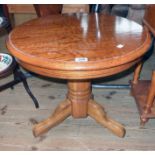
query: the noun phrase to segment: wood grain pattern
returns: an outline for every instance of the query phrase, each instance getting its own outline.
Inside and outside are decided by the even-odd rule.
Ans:
[[[46,119],[35,125],[33,129],[33,133],[35,137],[40,136],[48,131],[53,127],[57,125],[63,121],[69,116],[71,115],[75,118],[84,118],[88,116],[90,116],[96,120],[97,122],[111,131],[116,135],[120,137],[124,137],[125,133],[125,128],[119,123],[113,120],[107,116],[105,112],[103,107],[94,101],[92,98],[91,84],[90,81],[69,81],[68,84],[68,88],[67,99],[64,101],[57,107],[52,115]]]
[[[91,85],[90,79],[100,77],[102,77],[115,74],[129,68],[136,63],[140,61],[142,56],[146,52],[150,45],[150,36],[146,28],[143,28],[139,25],[133,22],[123,18],[100,14],[68,14],[64,15],[54,15],[32,20],[14,29],[10,34],[7,41],[7,46],[10,51],[18,60],[21,65],[29,70],[47,76],[68,79],[68,91],[67,98],[70,102],[70,106],[59,106],[52,116],[37,124],[34,129],[33,132],[35,136],[39,136],[68,117],[70,114],[76,118],[86,117],[89,115],[101,124],[118,136],[122,138],[125,134],[125,130],[122,125],[109,118],[104,111],[102,106],[98,105],[92,98]]]
[[[97,122],[105,127],[115,134],[120,137],[124,137],[125,133],[125,131],[124,126],[108,117],[106,114],[106,112],[105,112],[103,107],[92,100],[90,100],[88,106],[88,112],[89,116],[90,116],[96,120]]]
[[[19,26],[13,30],[9,37],[7,41],[7,46],[11,53],[16,56],[16,58],[25,63],[33,66],[56,71],[64,71],[64,74],[68,74],[68,72],[78,70],[80,75],[85,74],[91,70],[95,71],[96,70],[101,71],[107,68],[119,66],[125,63],[130,62],[138,58],[144,54],[147,50],[150,45],[150,37],[146,29],[137,24],[136,23],[120,17],[107,16],[100,14],[75,14],[73,15],[54,15],[38,19],[33,20]],[[75,62],[75,58],[79,58],[80,57],[88,58],[88,62]],[[116,47],[120,45],[125,46],[122,48]],[[70,75],[72,79],[72,75],[70,74]]]
[[[72,115],[74,118],[78,118],[87,117],[88,105],[88,103],[90,99],[92,94],[91,91],[91,85],[90,81],[78,81],[80,82],[74,81],[69,81],[68,84],[68,93],[67,98],[71,101],[72,105]]]
[[[41,67],[29,65],[29,64],[18,61],[21,65],[22,66],[28,70],[32,70],[31,71],[45,76],[58,78],[65,79],[74,79],[78,80],[83,79],[89,79],[103,77],[112,75],[118,73],[127,69],[133,66],[135,63],[140,61],[140,59],[138,59],[131,62],[115,67],[107,68],[103,70],[91,70],[85,71],[75,70],[66,72],[62,70],[56,70],[46,69]]]
[[[47,119],[39,123],[34,126],[33,131],[34,136],[36,136],[36,137],[41,135],[47,132],[48,130],[57,125],[63,121],[68,117],[70,116],[71,112],[71,105],[69,101],[67,100],[64,102],[63,102],[57,107],[55,112]]]

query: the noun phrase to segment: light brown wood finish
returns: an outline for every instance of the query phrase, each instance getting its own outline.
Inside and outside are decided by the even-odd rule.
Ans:
[[[134,61],[145,53],[148,48],[150,44],[150,37],[146,29],[144,29],[139,25],[126,19],[118,17],[90,14],[92,15],[84,14],[79,14],[75,15],[55,15],[33,20],[22,25],[17,27],[9,36],[7,43],[8,49],[20,60],[18,61],[23,61],[27,65],[31,64],[31,68],[36,67],[41,68],[44,72],[48,72],[52,70],[55,72],[52,76],[62,78],[78,79],[84,74],[85,78],[87,78],[87,72],[94,71],[92,77],[94,78],[96,72],[105,70],[114,67],[120,67],[120,66]],[[88,58],[88,62],[75,62],[75,58],[79,58],[80,57]],[[63,76],[57,75],[56,76],[56,72],[61,72],[59,71],[64,71]],[[70,71],[76,71],[79,75],[70,74]],[[120,44],[125,47],[121,48],[116,47]],[[126,24],[130,26],[128,28],[124,28]],[[22,44],[24,39],[24,45]],[[102,73],[101,75],[98,77],[102,77]],[[91,78],[90,74],[88,78]],[[36,72],[38,70],[35,68]]]
[[[57,109],[51,117],[35,126],[33,130],[34,135],[38,136],[48,131],[52,127],[64,120],[70,113],[73,117],[78,118],[90,116],[118,136],[123,137],[125,133],[124,127],[120,124],[107,117],[102,107],[92,100],[91,79],[101,77],[112,75],[127,69],[140,61],[142,56],[146,52],[150,45],[150,36],[146,28],[143,28],[134,22],[128,20],[120,17],[116,17],[100,14],[67,14],[63,15],[54,15],[42,18],[35,19],[15,28],[9,36],[7,42],[7,46],[11,53],[15,55],[21,65],[27,69],[45,76],[68,79],[68,90],[67,99],[65,102],[70,102],[70,106],[66,103],[61,105]]]
[[[7,4],[7,6],[10,14],[11,13],[35,13],[35,10],[32,4]]]
[[[68,90],[67,99],[59,105],[51,116],[47,119],[39,123],[34,126],[33,131],[34,136],[39,136],[43,134],[49,130],[51,128],[57,125],[69,116],[71,115],[75,118],[83,118],[89,116],[90,116],[96,120],[99,123],[110,130],[112,132],[117,135],[117,136],[122,137],[125,135],[125,130],[123,126],[115,121],[109,118],[104,111],[103,107],[91,99],[92,94],[91,89],[91,83],[87,81],[82,81],[84,82],[78,81],[72,81],[68,82]]]
[[[144,108],[144,111],[141,117],[143,123],[144,121],[144,123],[149,119],[146,119],[146,115],[150,113],[151,113],[151,109],[153,106],[153,104],[155,96],[155,70],[152,74],[152,76],[151,83],[149,88],[147,97],[146,102],[146,104]]]
[[[71,101],[72,105],[72,116],[76,118],[80,118],[85,117],[87,116],[88,106],[89,99],[91,98],[91,85],[90,81],[69,81],[68,84],[68,94],[67,96],[70,101]]]
[[[140,117],[141,123],[140,123],[143,127],[145,124],[149,119],[150,118],[155,118],[154,107],[155,89],[155,73],[153,70],[152,76],[152,80],[139,80],[139,77],[142,66],[142,63],[139,63],[134,73],[134,77],[132,82],[132,86],[131,93],[135,99],[139,110]],[[144,27],[145,25],[154,36],[155,34],[155,16],[154,12],[155,8],[155,5],[147,5],[147,6],[143,21],[144,25]]]
[[[62,14],[63,13],[78,13],[76,12],[85,13],[89,13],[89,4],[63,4]]]
[[[89,5],[87,4],[64,4],[63,3],[63,7],[59,5],[62,5],[62,4],[35,4],[36,7],[38,5],[42,9],[43,7],[43,12],[38,13],[39,16],[56,13],[57,11],[57,10],[62,9],[62,14],[63,13],[68,13],[83,12],[87,12],[88,14],[89,10]],[[35,9],[32,4],[7,4],[8,8],[10,13],[35,13]],[[57,12],[59,12],[60,14],[61,10]],[[49,11],[47,10],[48,8],[49,10]]]
[[[144,63],[141,62],[137,63],[136,68],[134,72],[134,74],[132,82],[133,84],[137,84],[140,77],[140,74],[143,64]]]
[[[73,93],[72,90],[77,86],[73,86],[73,89],[71,84],[68,95],[68,99],[63,102],[59,105],[51,116],[45,120],[39,123],[34,126],[33,131],[34,136],[39,136],[45,133],[51,128],[57,125],[63,121],[69,116],[71,115],[75,118],[79,118],[83,117],[90,116],[94,119],[100,124],[102,125],[111,131],[111,132],[120,137],[124,137],[125,134],[125,130],[123,126],[117,122],[113,120],[107,116],[105,110],[104,112],[104,108],[93,100],[90,99],[90,97],[83,97],[85,93],[85,90],[82,94],[82,90],[80,93],[73,90]],[[84,84],[82,85],[87,85],[87,88],[90,87],[90,84]],[[77,100],[73,101],[73,99],[75,96]],[[78,86],[76,87],[79,87],[77,83],[73,84]],[[82,98],[81,99],[81,94],[82,96]],[[90,90],[89,88],[88,92]],[[73,94],[73,98],[72,96]],[[87,102],[86,100],[87,98]]]
[[[45,133],[51,128],[57,125],[63,121],[68,117],[71,115],[71,104],[69,104],[70,102],[69,100],[65,100],[65,102],[63,102],[58,106],[53,114],[47,119],[41,122],[34,126],[33,131],[33,135],[35,136],[39,136]]]
[[[117,89],[119,90],[107,89],[93,89],[94,98],[102,105],[109,116],[117,121],[122,122],[125,126],[126,132],[126,136],[122,139],[123,138],[118,138],[100,125],[89,116],[85,119],[73,119],[70,115],[64,122],[57,126],[53,128],[46,134],[40,137],[34,138],[32,134],[31,129],[34,123],[44,119],[54,111],[59,102],[64,100],[64,96],[66,92],[66,88],[65,84],[58,83],[53,81],[49,81],[41,78],[28,78],[29,82],[41,105],[39,110],[35,110],[31,102],[27,97],[23,88],[19,84],[15,89],[15,91],[9,90],[4,91],[0,96],[1,103],[0,108],[1,109],[7,105],[6,113],[0,116],[0,134],[1,138],[0,149],[1,151],[16,150],[31,150],[32,147],[38,150],[43,151],[50,151],[55,150],[59,151],[76,150],[90,150],[94,151],[96,150],[107,151],[111,150],[112,151],[125,150],[129,151],[138,150],[154,150],[155,146],[155,139],[153,138],[155,134],[155,119],[151,119],[143,130],[139,128],[139,122],[136,104],[133,104],[133,98],[129,94],[129,90]],[[148,73],[149,65],[144,65],[144,76]],[[155,55],[149,59],[148,63],[154,64]],[[5,79],[6,80],[11,80],[12,76]],[[110,95],[111,92],[117,92],[111,96]],[[106,96],[110,96],[111,99],[106,98]],[[49,99],[48,95],[54,98]],[[126,81],[130,78],[125,77]],[[0,80],[1,84],[3,80]],[[47,87],[41,87],[43,86],[49,86]],[[35,120],[32,122],[29,120]],[[132,78],[132,75],[129,76]]]
[[[88,106],[88,112],[89,116],[90,116],[96,120],[96,122],[97,122],[105,127],[115,134],[120,137],[124,137],[125,133],[125,131],[124,126],[113,120],[106,115],[106,112],[105,112],[103,107],[95,102],[94,100],[90,100]]]

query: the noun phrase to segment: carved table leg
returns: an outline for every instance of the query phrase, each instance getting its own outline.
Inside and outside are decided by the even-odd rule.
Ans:
[[[88,102],[92,95],[91,94],[91,83],[88,81],[69,81],[68,84],[68,98],[71,102],[72,106],[72,116],[75,118],[82,118],[87,117],[88,106]]]
[[[91,84],[90,81],[69,81],[68,84],[68,90],[67,99],[59,105],[51,116],[45,120],[39,123],[34,126],[33,131],[34,136],[39,136],[44,133],[46,132],[53,127],[60,123],[64,120],[69,116],[71,115],[75,118],[81,118],[86,117],[89,115],[102,125],[107,128],[115,134],[120,137],[122,137],[125,135],[125,131],[124,127],[120,124],[109,118],[104,111],[103,107],[95,102],[92,98]]]
[[[88,111],[89,117],[90,115],[93,119],[97,120],[95,121],[97,122],[105,127],[111,131],[115,134],[120,137],[124,137],[125,133],[125,130],[123,126],[117,122],[108,117],[105,112],[103,107],[95,102],[96,101],[90,100],[89,102]]]
[[[50,130],[51,128],[57,125],[63,121],[69,116],[70,116],[71,112],[71,105],[69,101],[67,99],[66,101],[61,103],[56,109],[53,115],[50,116],[50,117],[43,121],[35,125],[33,129],[33,135],[35,136],[39,136]]]

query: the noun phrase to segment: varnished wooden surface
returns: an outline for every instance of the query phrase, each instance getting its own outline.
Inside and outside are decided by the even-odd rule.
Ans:
[[[132,87],[131,92],[136,101],[139,111],[141,123],[144,127],[145,123],[150,119],[148,118],[154,118],[155,116],[154,104],[155,90],[155,72],[153,72],[151,80],[146,80],[148,81],[143,80],[139,80],[139,78],[142,66],[142,63],[139,63],[137,67],[134,74],[134,78],[132,82]],[[146,10],[145,15],[143,21],[143,23],[149,30],[154,36],[155,34],[155,13],[154,15],[155,6],[154,4],[150,4],[149,6],[148,4]]]
[[[113,90],[109,89],[104,91],[104,93],[102,89],[93,89],[94,96],[101,105],[104,106],[109,116],[115,119],[124,124],[127,131],[124,139],[121,139],[108,132],[108,130],[104,129],[89,117],[86,119],[74,119],[70,117],[64,121],[61,125],[56,127],[51,130],[48,134],[38,138],[34,138],[31,131],[33,124],[40,121],[49,116],[59,102],[64,99],[66,92],[66,86],[59,83],[54,83],[50,81],[36,78],[29,78],[28,81],[32,88],[40,103],[40,110],[35,110],[32,104],[30,99],[25,94],[22,84],[17,85],[13,90],[9,89],[5,91],[1,92],[1,103],[0,107],[1,111],[0,123],[1,123],[0,133],[1,141],[0,146],[0,150],[69,150],[115,150],[154,150],[155,146],[155,139],[151,137],[153,137],[155,133],[155,119],[150,119],[143,130],[139,128],[139,118],[136,106],[133,99],[129,94],[129,90]],[[151,73],[152,68],[153,70],[155,54],[146,62],[142,71],[141,79],[150,79]],[[130,79],[132,79],[132,74],[129,74],[126,78],[126,76],[118,80],[112,81],[116,84],[126,83]],[[13,79],[11,76],[0,81],[3,85],[3,81],[8,82]],[[4,45],[5,44],[0,41],[1,45],[1,50]]]
[[[139,110],[140,116],[145,115],[144,117],[146,118],[144,119],[149,118],[155,118],[155,110],[153,109],[155,109],[153,106],[150,112],[146,114],[144,112],[147,105],[148,104],[146,104],[149,91],[151,81],[150,83],[150,80],[141,80],[136,84],[138,85],[134,85],[133,83],[132,87],[131,92],[132,90],[132,95],[133,95],[137,104],[137,106]],[[154,100],[153,103],[154,105]]]
[[[126,136],[122,139],[115,136],[105,128],[95,122],[92,118],[88,117],[85,119],[74,119],[70,117],[61,124],[54,128],[45,135],[41,136],[43,137],[34,138],[31,131],[34,124],[35,123],[48,117],[58,104],[58,103],[64,99],[66,92],[66,85],[38,78],[29,78],[28,81],[32,88],[35,95],[40,103],[40,110],[35,110],[34,106],[29,98],[26,94],[22,84],[17,85],[13,90],[9,89],[5,91],[1,92],[0,98],[1,100],[0,109],[0,135],[1,139],[0,146],[0,150],[12,151],[15,150],[41,150],[48,151],[52,150],[59,151],[59,150],[66,151],[75,150],[73,151],[82,150],[80,151],[89,150],[101,150],[112,151],[125,150],[129,151],[138,150],[155,150],[155,139],[153,138],[155,134],[155,119],[150,119],[143,130],[139,126],[139,117],[137,109],[133,99],[129,94],[129,90],[124,90],[120,89],[116,90],[110,89],[93,89],[94,96],[101,105],[105,107],[105,111],[108,112],[108,115],[118,121],[125,125],[126,131]],[[148,71],[154,63],[155,54],[151,59],[148,60],[144,66],[145,70],[143,75],[142,73],[142,78],[144,78]],[[2,84],[4,80],[8,82],[13,78],[9,77],[2,80],[0,80],[0,84]],[[128,81],[128,78],[125,77],[120,82]],[[131,79],[133,75],[130,75],[129,79]]]
[[[57,125],[63,121],[68,117],[71,115],[75,118],[84,118],[88,116],[92,117],[97,122],[101,125],[106,128],[110,131],[117,136],[121,138],[125,136],[125,130],[124,126],[112,119],[108,116],[107,115],[103,107],[91,98],[92,94],[90,87],[91,83],[89,82],[69,82],[68,84],[68,88],[67,99],[59,104],[59,105],[51,116],[35,125],[33,129],[33,133],[35,137],[40,136],[44,134],[52,128]]]
[[[89,115],[105,127],[106,127],[118,136],[122,138],[125,134],[125,128],[120,124],[109,118],[104,111],[102,106],[98,105],[93,99],[91,102],[91,80],[83,80],[110,75],[120,72],[129,68],[140,60],[140,57],[146,52],[150,45],[150,37],[148,31],[137,24],[124,18],[110,16],[99,14],[69,14],[67,15],[54,15],[30,21],[18,27],[11,32],[7,41],[7,46],[11,53],[18,59],[20,64],[27,69],[40,74],[48,76],[68,79],[68,94],[66,98],[71,102],[71,112],[72,116],[77,118],[86,117]],[[46,132],[52,127],[66,118],[70,113],[70,108],[66,112],[62,111],[51,117],[37,124],[33,131],[35,136],[40,136],[41,134]],[[93,102],[94,104],[89,104]]]
[[[40,17],[46,16],[52,14],[60,14],[62,10],[63,5],[61,4],[36,4],[32,5],[34,6],[37,16]]]
[[[120,65],[129,64],[125,69],[131,67],[131,61],[133,66],[135,60],[142,56],[147,50],[150,44],[150,37],[146,29],[144,29],[139,25],[134,22],[120,17],[116,17],[99,14],[70,14],[66,15],[54,15],[38,19],[35,19],[15,28],[9,36],[7,42],[7,46],[10,52],[17,57],[23,66],[29,69],[28,65],[32,66],[31,70],[37,70],[41,74],[48,73],[45,70],[39,71],[43,69],[53,70],[54,72],[58,71],[60,73],[54,73],[53,76],[63,78],[71,78],[76,79],[78,76],[82,78],[91,78],[91,74],[86,75],[90,70],[103,72],[107,68],[116,66],[119,68]],[[89,60],[86,62],[75,62],[75,58],[86,58]],[[78,75],[74,76],[66,71],[77,71]],[[98,77],[109,75],[104,73],[97,76],[92,76],[93,78]],[[122,71],[122,66],[118,72]],[[117,72],[117,71],[114,67],[113,71]],[[82,77],[83,73],[85,75]],[[122,48],[118,48],[122,46]]]

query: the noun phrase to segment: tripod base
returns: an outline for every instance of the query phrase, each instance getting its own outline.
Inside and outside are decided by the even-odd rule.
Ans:
[[[125,128],[119,123],[115,121],[108,117],[102,106],[98,104],[95,100],[92,99],[91,86],[90,82],[84,81],[77,82],[69,81],[68,84],[68,92],[66,100],[60,103],[58,107],[57,107],[52,115],[43,121],[39,123],[34,126],[33,131],[34,136],[39,136],[45,133],[51,129],[53,127],[59,124],[71,115],[75,118],[84,118],[88,116],[89,116],[96,120],[96,122],[110,130],[111,132],[120,137],[124,137],[125,133]]]

